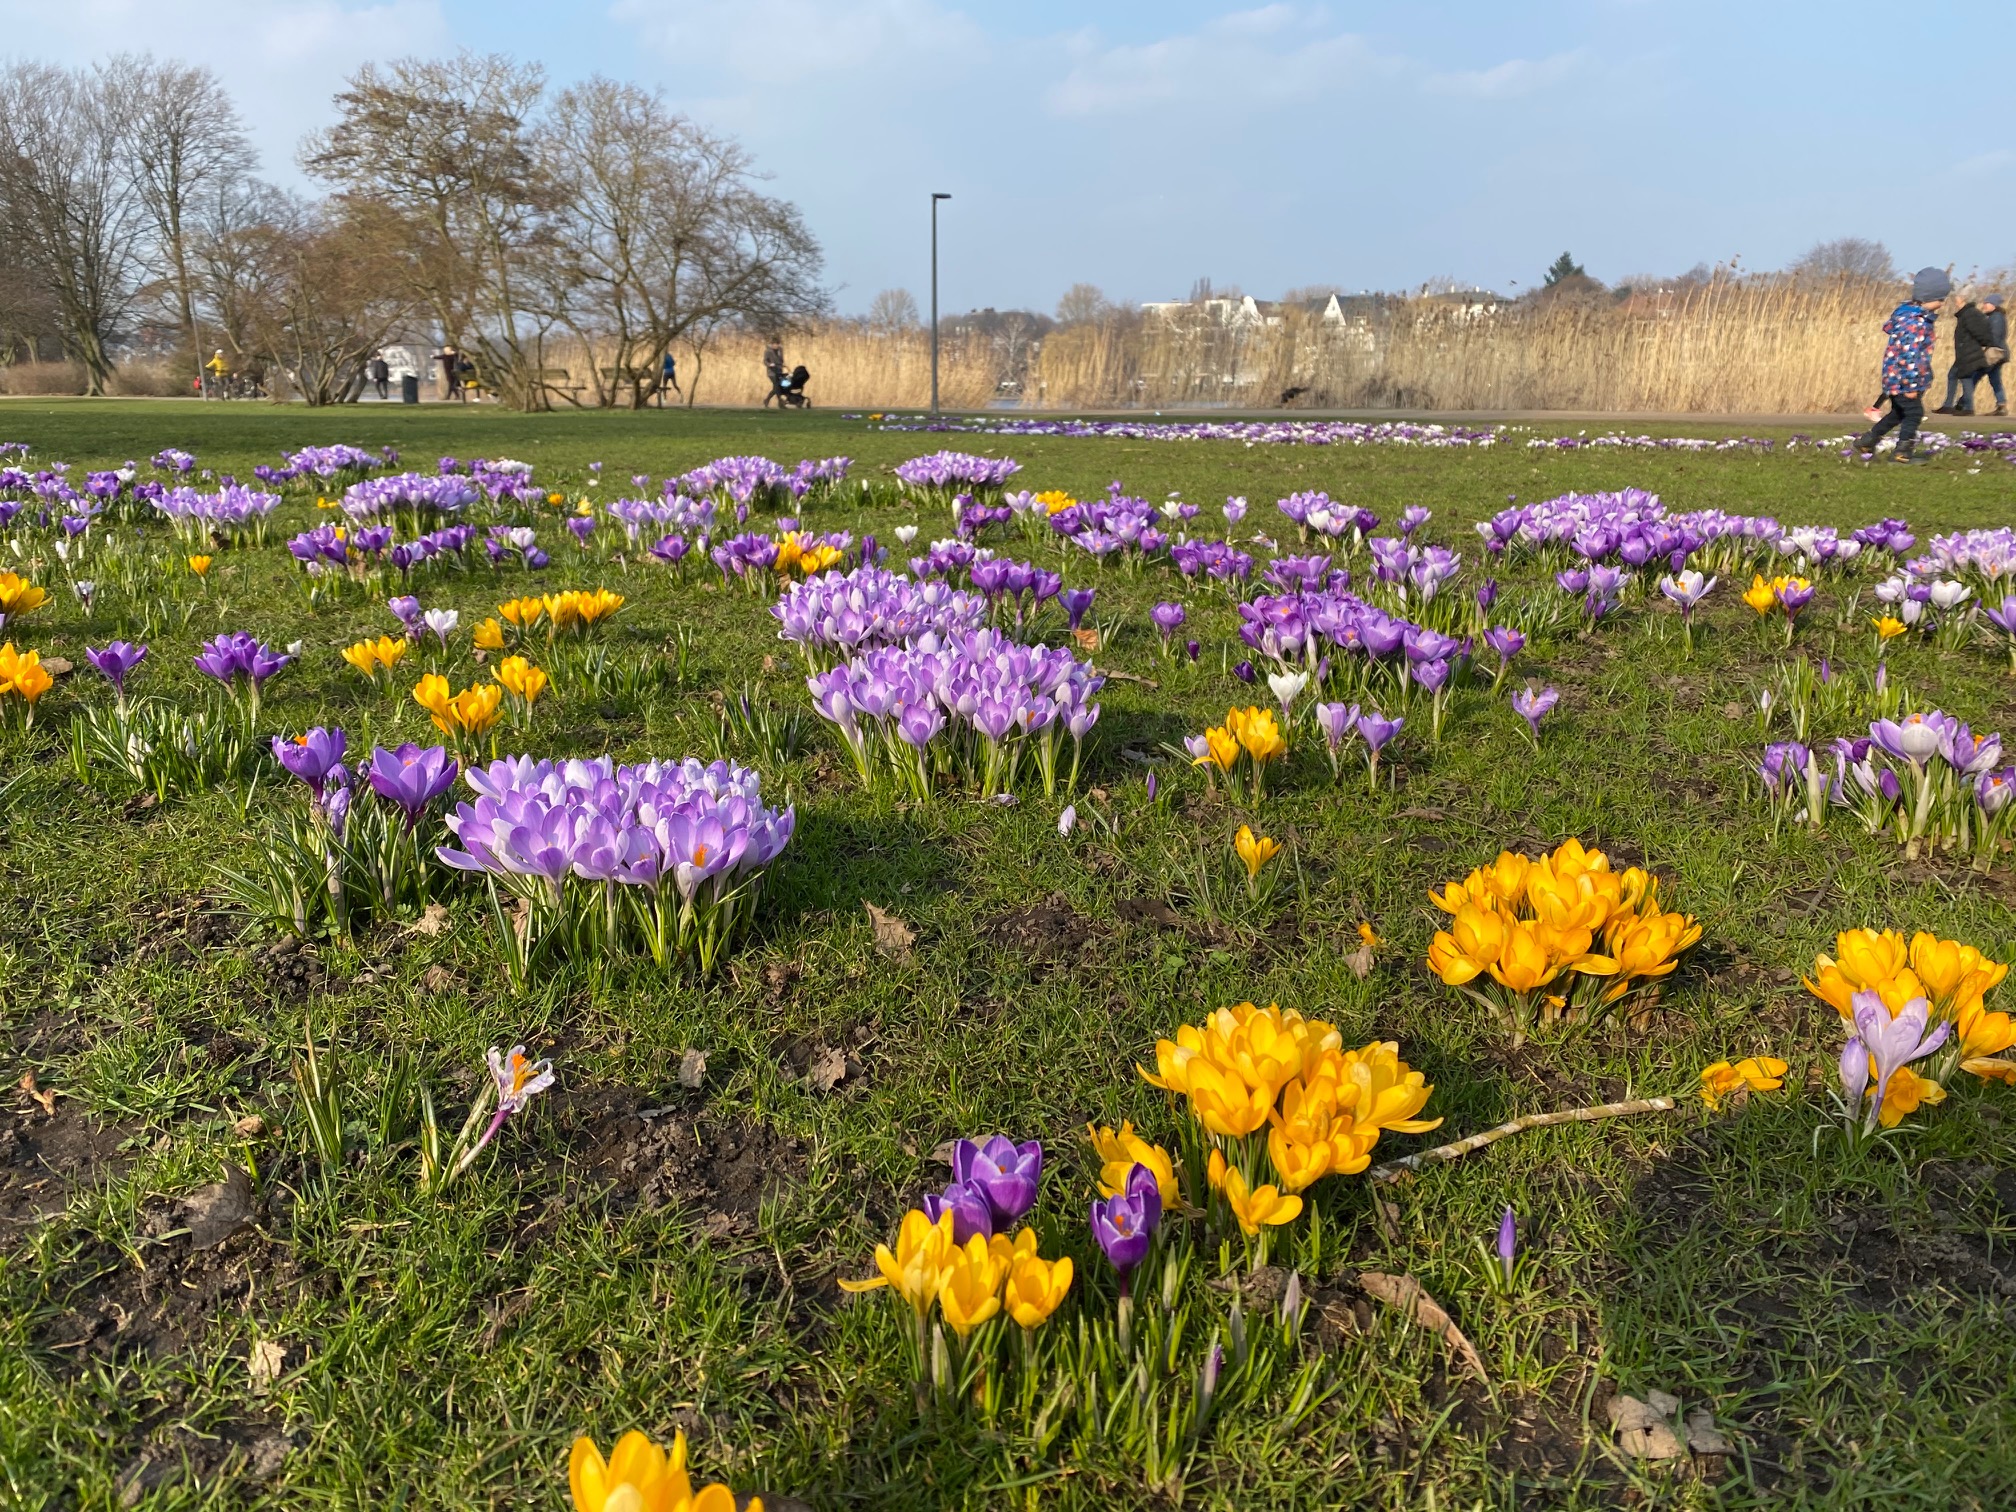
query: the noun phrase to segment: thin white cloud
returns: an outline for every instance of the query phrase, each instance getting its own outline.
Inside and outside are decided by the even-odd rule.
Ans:
[[[1424,87],[1429,93],[1491,101],[1520,99],[1552,88],[1580,72],[1591,61],[1585,49],[1576,49],[1536,60],[1510,59],[1485,69],[1434,73],[1424,79]]]

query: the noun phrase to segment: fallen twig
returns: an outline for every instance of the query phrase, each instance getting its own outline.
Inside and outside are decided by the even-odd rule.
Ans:
[[[1465,1365],[1488,1385],[1490,1379],[1480,1354],[1472,1343],[1441,1306],[1412,1275],[1393,1275],[1372,1270],[1359,1274],[1358,1284],[1368,1295],[1393,1308],[1418,1325],[1440,1336]]]
[[[1675,1097],[1655,1097],[1523,1116],[1466,1138],[1403,1157],[1372,1168],[1366,1176],[1375,1182],[1392,1182],[1424,1166],[1449,1161],[1527,1129],[1672,1110],[1680,1105]]]

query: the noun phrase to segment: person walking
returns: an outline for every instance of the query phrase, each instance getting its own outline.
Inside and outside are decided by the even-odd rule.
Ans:
[[[770,390],[763,401],[764,407],[768,407],[772,399],[777,399],[782,408],[782,396],[787,392],[784,386],[785,370],[785,360],[780,338],[773,334],[767,341],[763,355],[763,365],[770,383]]]
[[[668,348],[662,357],[661,374],[657,397],[659,406],[662,410],[665,404],[665,394],[667,389],[683,394],[679,387],[676,374],[676,360],[672,351]]]
[[[1949,415],[1972,415],[1974,393],[1979,380],[1989,372],[1988,350],[1995,345],[1994,332],[1987,313],[1979,300],[1970,300],[1958,309],[1954,318],[1954,359],[1949,367],[1945,401],[1934,413]]]
[[[1894,460],[1910,463],[1915,461],[1915,439],[1925,412],[1923,396],[1933,379],[1931,356],[1937,311],[1952,292],[1951,279],[1944,270],[1928,266],[1914,275],[1910,297],[1895,309],[1883,327],[1887,338],[1882,367],[1882,390],[1889,409],[1854,445],[1864,456],[1872,455],[1879,442],[1893,429],[1898,432]]]
[[[389,399],[389,366],[382,351],[374,355],[369,365],[369,378],[376,390],[379,399],[383,401]]]
[[[2004,384],[2004,371],[2010,354],[2007,306],[2003,295],[1998,292],[1982,296],[1977,302],[1987,316],[1991,340],[1984,355],[1988,364],[1985,375],[1995,399],[1992,415],[2004,416],[2008,414],[2007,394]]]

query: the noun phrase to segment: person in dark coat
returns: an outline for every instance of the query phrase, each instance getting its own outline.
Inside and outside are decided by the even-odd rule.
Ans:
[[[1957,311],[1954,318],[1954,359],[1948,370],[1945,403],[1933,412],[1951,415],[1972,415],[1974,390],[1980,378],[1986,375],[1990,366],[1986,353],[1995,343],[1989,316],[1979,301],[1971,300]],[[1960,402],[1954,403],[1957,390]]]
[[[389,365],[381,352],[371,359],[368,372],[369,380],[374,386],[380,400],[386,400],[389,396]]]
[[[1998,417],[2008,414],[2007,395],[2004,384],[2004,372],[2009,356],[2009,326],[2006,300],[2001,293],[1990,293],[1976,301],[1987,315],[1992,339],[1987,353],[1988,365],[1986,376],[1996,401],[1992,413]]]
[[[774,398],[783,408],[783,401],[788,392],[785,383],[785,361],[780,339],[773,335],[766,344],[763,355],[763,365],[771,386],[763,401],[766,408]]]

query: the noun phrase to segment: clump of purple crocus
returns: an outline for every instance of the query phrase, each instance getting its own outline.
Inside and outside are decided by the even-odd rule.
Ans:
[[[225,687],[246,712],[249,719],[256,720],[264,683],[295,660],[292,655],[276,652],[250,634],[241,631],[215,636],[192,661],[198,669]]]
[[[1039,1140],[1017,1144],[1002,1135],[990,1136],[984,1143],[962,1138],[955,1145],[953,1155],[954,1184],[980,1192],[990,1210],[995,1227],[1009,1226],[1025,1217],[1036,1205],[1043,1163],[1043,1152]]]
[[[1138,1163],[1131,1168],[1124,1191],[1112,1197],[1094,1200],[1090,1206],[1090,1225],[1095,1240],[1120,1277],[1123,1298],[1127,1297],[1132,1274],[1146,1256],[1163,1213],[1160,1189],[1152,1169]]]

